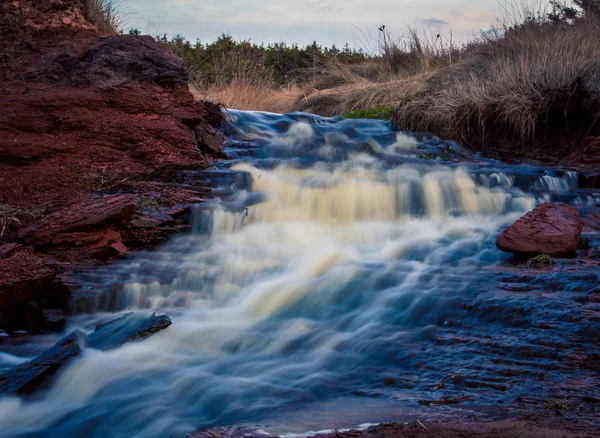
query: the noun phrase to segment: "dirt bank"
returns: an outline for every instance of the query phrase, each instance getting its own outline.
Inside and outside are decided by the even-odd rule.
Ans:
[[[106,260],[130,250],[157,244],[176,232],[186,229],[189,205],[209,196],[208,187],[183,185],[178,170],[210,167],[210,158],[219,156],[223,140],[218,131],[222,118],[220,107],[195,101],[188,89],[188,76],[182,61],[150,37],[102,35],[86,18],[85,2],[81,0],[54,0],[14,1],[0,0],[0,100],[0,251],[0,328],[44,330],[59,326],[63,312],[67,311],[69,287],[60,279],[76,265]]]

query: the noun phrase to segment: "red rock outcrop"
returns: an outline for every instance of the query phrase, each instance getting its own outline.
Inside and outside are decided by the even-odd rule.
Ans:
[[[209,196],[209,188],[178,183],[173,179],[179,170],[204,168],[221,153],[222,139],[219,131],[222,115],[219,106],[194,100],[188,88],[188,76],[182,61],[150,37],[102,35],[86,18],[85,0],[44,0],[14,1],[0,0],[0,257],[0,327],[44,329],[44,309],[65,307],[64,288],[54,280],[56,275],[78,264],[107,259],[132,249],[155,244],[188,226],[185,214],[190,205]]]
[[[500,250],[517,254],[530,255],[546,254],[555,257],[575,255],[580,245],[581,234],[583,227],[583,222],[577,210],[571,206],[560,204],[544,203],[522,217],[498,236],[496,244]]]

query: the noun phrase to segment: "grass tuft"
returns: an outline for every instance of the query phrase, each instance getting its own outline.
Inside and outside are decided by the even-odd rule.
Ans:
[[[104,191],[111,190],[124,183],[130,179],[130,177],[123,178],[118,172],[112,172],[105,168],[101,168],[101,169],[90,172],[86,175],[86,179],[89,181],[92,186],[93,190],[98,191]]]
[[[548,410],[556,410],[562,413],[565,413],[569,411],[569,407],[570,407],[567,401],[555,400],[546,400],[545,403],[545,409]]]
[[[122,0],[85,0],[86,13],[86,17],[88,21],[96,26],[102,32],[108,34],[117,34],[122,32],[126,23],[125,14],[122,7]]]
[[[21,226],[23,221],[27,219],[36,219],[42,216],[46,210],[45,206],[37,208],[27,209],[5,204],[0,204],[0,242],[10,228],[15,228]]]

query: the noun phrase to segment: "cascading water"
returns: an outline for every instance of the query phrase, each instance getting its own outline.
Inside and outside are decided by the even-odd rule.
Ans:
[[[599,279],[595,271],[569,273],[567,268],[548,272],[525,271],[507,264],[510,257],[494,248],[497,232],[540,202],[558,200],[582,207],[600,203],[599,194],[577,188],[577,173],[526,166],[510,166],[476,157],[461,162],[446,162],[446,144],[437,138],[394,132],[388,122],[321,118],[305,114],[282,115],[229,111],[230,160],[215,175],[217,199],[195,208],[193,233],[177,237],[154,251],[136,254],[128,260],[81,274],[82,289],[92,297],[91,314],[74,317],[70,328],[88,328],[107,314],[139,309],[168,313],[174,321],[169,329],[145,341],[107,352],[88,350],[59,374],[47,390],[31,400],[0,399],[0,427],[6,437],[43,433],[59,436],[181,436],[200,427],[244,423],[261,424],[269,431],[299,432],[321,427],[353,427],[360,423],[430,417],[443,414],[443,409],[420,407],[418,401],[442,396],[466,397],[460,411],[482,416],[481,408],[511,402],[521,394],[551,394],[559,390],[600,397],[600,389],[588,383],[592,376],[571,363],[584,352],[592,351],[593,318],[585,318],[575,298],[593,288]],[[27,359],[21,356],[2,352],[0,363],[4,368]],[[433,389],[447,377],[454,376],[445,389]]]

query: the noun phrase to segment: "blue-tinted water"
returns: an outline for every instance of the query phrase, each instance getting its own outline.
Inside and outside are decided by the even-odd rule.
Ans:
[[[544,399],[574,397],[600,398],[596,374],[579,366],[584,356],[598,352],[597,335],[600,305],[584,297],[597,286],[600,273],[594,261],[563,261],[547,272],[516,266],[494,246],[498,232],[542,201],[563,201],[584,209],[596,208],[600,194],[580,187],[577,172],[509,165],[483,159],[435,137],[394,132],[386,121],[326,119],[306,114],[281,115],[230,111],[228,152],[231,160],[216,164],[221,168],[213,174],[215,200],[195,209],[194,233],[177,237],[154,251],[136,254],[128,260],[81,274],[82,289],[94,298],[92,314],[74,317],[69,328],[88,328],[105,315],[138,309],[168,313],[174,325],[148,340],[107,352],[89,351],[58,374],[49,389],[31,400],[0,399],[0,429],[4,436],[179,436],[204,426],[255,423],[271,431],[304,431],[330,427],[353,427],[362,423],[453,415],[483,415],[496,406],[514,405],[521,397]],[[467,396],[457,407],[423,407],[418,401]],[[7,367],[24,359],[8,353],[0,354],[0,365]],[[187,177],[204,177],[207,173],[198,172]]]

